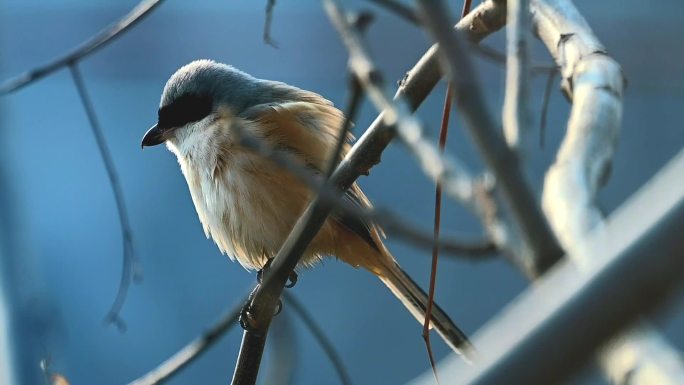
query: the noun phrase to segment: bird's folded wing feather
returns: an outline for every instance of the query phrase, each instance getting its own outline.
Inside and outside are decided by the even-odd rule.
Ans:
[[[291,152],[302,159],[307,167],[320,174],[327,166],[334,150],[344,119],[342,112],[337,109],[329,102],[321,97],[320,101],[310,97],[309,99],[317,102],[301,101],[263,104],[252,107],[240,114],[240,117],[259,123],[257,126],[264,132],[254,133],[263,138],[269,138],[270,144]],[[377,231],[376,226],[356,216],[337,212],[332,215],[333,219],[355,233],[377,250],[378,246],[371,232]],[[371,207],[371,203],[355,182],[350,189],[346,192],[344,198],[350,203],[359,207],[367,208]],[[346,142],[340,155],[340,160],[350,150],[350,144]]]
[[[239,115],[249,120],[259,123],[258,127],[264,131],[253,133],[263,138],[267,138],[271,145],[287,150],[302,158],[306,165],[321,171],[325,169],[329,158],[332,154],[343,120],[342,113],[331,105],[327,105],[299,101],[256,105]],[[345,144],[342,156],[349,150],[349,144]]]

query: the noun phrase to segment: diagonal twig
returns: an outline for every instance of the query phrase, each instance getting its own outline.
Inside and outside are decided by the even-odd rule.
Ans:
[[[7,80],[0,85],[0,95],[11,93],[40,79],[64,67],[72,65],[78,62],[87,56],[93,53],[120,36],[151,13],[164,0],[143,0],[132,10],[120,20],[112,24],[70,52],[46,64],[33,69],[13,78]]]
[[[292,307],[292,308],[302,320],[314,337],[319,343],[333,365],[340,380],[343,385],[351,385],[351,379],[347,369],[344,365],[341,358],[334,345],[327,337],[324,331],[313,318],[306,308],[293,294],[285,293],[283,297],[286,303]]]
[[[362,100],[363,94],[363,90],[357,78],[352,74],[349,75],[349,88],[350,90],[347,102],[347,108],[344,114],[344,119],[336,143],[325,170],[326,177],[328,180],[339,163],[339,159],[347,142],[347,138],[352,125],[352,119],[356,116]]]
[[[191,363],[198,358],[212,346],[237,323],[239,314],[245,299],[243,299],[235,305],[228,311],[213,325],[207,330],[157,367],[147,373],[139,378],[127,384],[129,385],[154,385],[161,384],[169,380]]]

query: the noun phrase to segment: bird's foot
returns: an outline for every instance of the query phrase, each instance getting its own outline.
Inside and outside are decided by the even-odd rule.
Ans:
[[[257,271],[257,283],[262,284],[263,279],[265,271],[269,268],[272,262],[273,258],[268,258],[266,262],[262,268]],[[286,288],[291,288],[295,286],[298,281],[298,274],[293,271],[289,274],[287,283],[285,285]]]
[[[291,288],[295,286],[298,280],[298,275],[296,272],[292,271],[289,275],[288,277],[288,281],[285,285],[286,288]]]
[[[263,277],[265,272],[270,266],[272,262],[273,258],[267,258],[265,263],[262,267],[262,268],[257,271],[257,281],[260,285],[262,283]]]
[[[239,319],[239,323],[242,328],[247,331],[254,331],[257,327],[256,320],[252,311],[251,302],[252,301],[248,301],[242,308],[240,312]],[[274,317],[281,313],[283,306],[281,300],[278,300],[274,313]]]
[[[242,308],[240,312],[239,319],[239,323],[242,328],[247,331],[254,330],[256,327],[254,318],[251,312],[251,300],[248,300]]]

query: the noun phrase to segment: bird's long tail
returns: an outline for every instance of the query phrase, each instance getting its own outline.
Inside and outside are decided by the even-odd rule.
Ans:
[[[385,266],[385,274],[378,275],[381,280],[404,305],[408,310],[421,324],[424,323],[428,300],[428,295],[393,261]],[[446,343],[455,351],[463,356],[466,360],[471,361],[474,350],[466,335],[458,328],[450,318],[438,305],[433,303],[432,310],[431,326],[433,326]]]

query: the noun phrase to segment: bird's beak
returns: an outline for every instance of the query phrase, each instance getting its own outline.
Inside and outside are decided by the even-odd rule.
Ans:
[[[165,140],[162,134],[163,130],[159,128],[157,124],[155,124],[146,132],[142,140],[141,145],[142,148],[151,146],[155,146],[160,144],[164,142]]]

